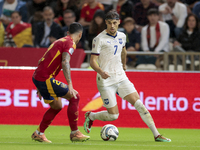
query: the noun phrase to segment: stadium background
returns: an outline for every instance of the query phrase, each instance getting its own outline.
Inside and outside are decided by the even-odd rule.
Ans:
[[[155,121],[158,128],[184,128],[199,129],[200,119],[199,121],[200,103],[200,95],[199,91],[200,85],[200,74],[197,72],[170,72],[126,71],[129,78],[134,84],[140,95],[142,101],[149,110]],[[32,82],[31,77],[33,73],[33,68],[24,68],[17,69],[0,67],[0,113],[1,115],[0,124],[19,124],[38,125],[40,122],[44,113],[49,107],[37,98],[35,87]],[[78,125],[82,127],[84,120],[84,112],[91,110],[95,111],[104,110],[103,105],[96,86],[96,73],[91,70],[72,69],[72,79],[75,90],[78,90],[81,96],[79,112],[80,116]],[[118,97],[118,102],[120,115],[118,120],[111,123],[119,127],[147,127],[142,121],[137,111],[130,104]],[[24,66],[30,62],[36,61],[41,57],[44,52],[41,49],[41,55],[37,55],[30,57],[26,55],[28,54],[24,51],[16,57],[16,54],[9,62],[7,59],[7,66],[11,61],[16,65],[22,58],[28,58],[23,60]],[[68,125],[67,114],[67,109],[68,101],[63,99],[64,106],[62,110],[52,123],[52,125]],[[109,122],[96,121],[93,126],[102,126]],[[61,72],[56,79],[66,82]],[[0,56],[1,63],[5,63],[5,56],[3,60]]]

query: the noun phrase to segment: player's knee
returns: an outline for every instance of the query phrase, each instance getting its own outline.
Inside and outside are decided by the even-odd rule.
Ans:
[[[76,97],[77,98],[73,97],[69,99],[69,103],[74,103],[78,104],[80,99],[80,96],[77,92]]]
[[[118,119],[119,115],[119,113],[117,114],[109,114],[110,121],[114,121],[114,120]]]
[[[79,93],[76,94],[77,100],[79,103],[80,97]]]
[[[139,100],[137,100],[134,105],[134,106],[139,113],[147,113],[148,111],[141,101]]]

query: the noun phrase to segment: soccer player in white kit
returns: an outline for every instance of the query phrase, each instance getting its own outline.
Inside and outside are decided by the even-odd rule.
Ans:
[[[92,51],[90,60],[90,64],[93,69],[97,72],[97,86],[104,104],[104,107],[106,107],[107,111],[93,112],[86,112],[85,117],[84,128],[87,133],[90,133],[92,124],[94,120],[111,121],[118,119],[119,113],[116,98],[116,92],[122,99],[126,100],[132,104],[136,109],[139,113],[142,119],[151,130],[154,136],[155,141],[164,142],[171,142],[171,140],[163,136],[159,133],[149,112],[145,107],[141,101],[139,95],[136,90],[134,86],[127,77],[125,72],[126,68],[126,50],[125,45],[126,41],[126,37],[124,33],[117,31],[119,24],[120,24],[119,15],[116,11],[109,11],[106,16],[106,22],[107,28],[98,35],[93,39]]]

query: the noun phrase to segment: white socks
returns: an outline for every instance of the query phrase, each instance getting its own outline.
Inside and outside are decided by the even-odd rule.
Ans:
[[[74,130],[76,131],[71,131],[71,134],[74,134],[78,131],[80,130]]]
[[[90,119],[94,121],[95,120],[108,121],[112,121],[117,119],[119,115],[120,114],[110,114],[106,111],[102,111],[95,113],[91,112],[89,118],[90,116]]]
[[[36,132],[38,135],[43,135],[45,133],[39,132],[37,129]]]
[[[135,103],[134,106],[139,113],[142,119],[151,130],[155,138],[156,137],[159,135],[160,135],[155,125],[152,117],[149,112],[145,107],[141,101],[140,100],[139,98]]]

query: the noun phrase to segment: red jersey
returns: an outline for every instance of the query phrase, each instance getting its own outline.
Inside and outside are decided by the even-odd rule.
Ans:
[[[76,48],[76,44],[74,43],[72,38],[70,36],[66,36],[66,37],[61,38],[57,40],[51,44],[46,52],[42,58],[41,61],[38,66],[33,75],[33,78],[39,81],[44,81],[48,79],[49,77],[53,77],[55,78],[60,71],[62,67],[61,63],[62,61],[62,53],[65,52],[69,53],[70,55],[71,56]]]
[[[98,2],[95,8],[90,8],[89,4],[85,3],[87,4],[84,4],[81,10],[81,16],[80,17],[85,19],[85,21],[90,22],[91,22],[96,11],[96,10],[100,9],[104,11],[104,6],[100,3]]]

